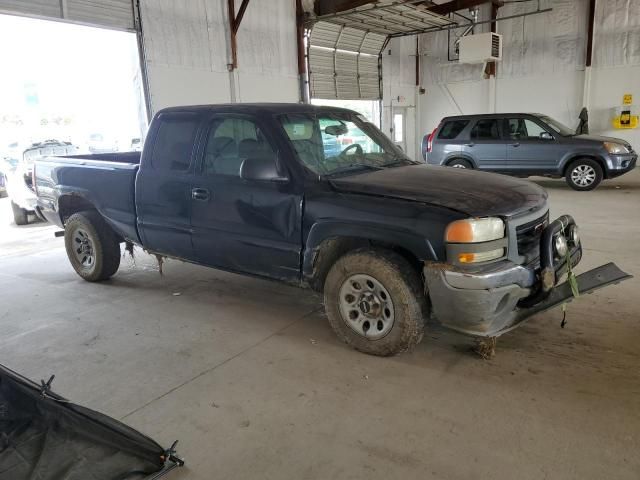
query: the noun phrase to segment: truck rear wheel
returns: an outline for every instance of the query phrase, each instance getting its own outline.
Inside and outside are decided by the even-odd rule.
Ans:
[[[65,245],[67,254],[71,264],[80,277],[91,282],[106,280],[117,272],[120,262],[120,245],[114,233],[101,216],[96,211],[85,211],[72,215],[65,224]]]
[[[28,215],[27,210],[23,209],[16,204],[11,200],[11,205],[15,224],[20,226],[28,224]]]
[[[325,281],[324,290],[324,304],[330,324],[340,339],[361,352],[382,356],[392,355],[413,349],[422,339],[424,332],[424,320],[426,312],[426,298],[419,275],[404,257],[390,251],[362,249],[347,254],[339,259],[331,268]]]
[[[598,162],[589,158],[582,158],[573,161],[567,168],[565,178],[568,185],[575,190],[580,191],[587,191],[595,189],[601,182],[603,178],[603,172],[602,168]]]

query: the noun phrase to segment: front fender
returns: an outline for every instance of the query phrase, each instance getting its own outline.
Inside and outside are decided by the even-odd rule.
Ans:
[[[430,241],[412,231],[385,226],[368,224],[358,224],[336,221],[321,221],[312,226],[307,237],[303,255],[303,277],[308,278],[312,277],[314,273],[314,263],[319,250],[325,240],[340,238],[349,238],[357,240],[371,241],[399,247],[409,252],[420,261],[433,261],[437,259],[434,249]]]

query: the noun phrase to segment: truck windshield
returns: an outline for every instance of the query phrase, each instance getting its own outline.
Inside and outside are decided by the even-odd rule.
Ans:
[[[548,116],[539,116],[539,118],[557,133],[563,136],[571,136],[575,135],[575,131],[572,130],[556,120]]]
[[[411,160],[373,125],[359,115],[339,112],[333,113],[321,112],[317,113],[300,113],[281,115],[279,119],[300,160],[311,170],[318,175],[329,176],[347,175],[359,173],[365,170],[374,170],[418,163]]]

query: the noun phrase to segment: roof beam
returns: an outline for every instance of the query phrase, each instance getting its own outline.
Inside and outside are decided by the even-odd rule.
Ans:
[[[371,3],[375,3],[370,0],[316,0],[314,7],[315,12],[317,16],[336,13],[359,7]]]
[[[440,4],[427,7],[429,11],[442,15],[446,15],[455,12],[459,10],[468,9],[490,2],[496,7],[500,7],[504,5],[503,0],[453,0]]]

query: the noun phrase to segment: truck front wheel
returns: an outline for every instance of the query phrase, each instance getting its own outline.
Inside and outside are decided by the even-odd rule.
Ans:
[[[379,250],[362,249],[349,253],[339,259],[331,268],[326,278],[324,288],[324,304],[330,324],[340,339],[361,352],[382,356],[388,356],[410,350],[420,342],[424,333],[424,320],[427,308],[421,281],[418,274],[406,259],[394,252]]]
[[[114,233],[99,214],[94,211],[85,211],[72,215],[65,224],[65,245],[67,254],[71,264],[80,277],[91,282],[106,280],[117,272],[120,262],[120,246]]]

